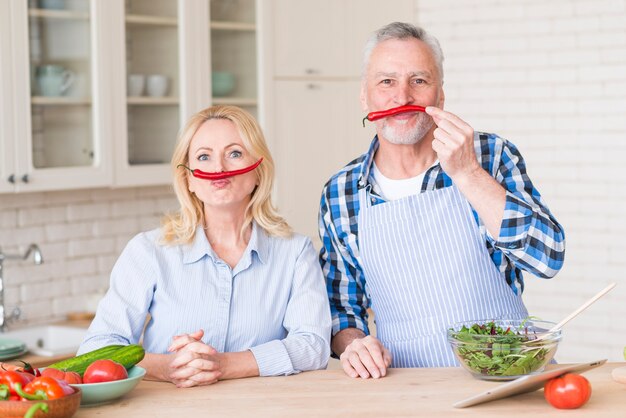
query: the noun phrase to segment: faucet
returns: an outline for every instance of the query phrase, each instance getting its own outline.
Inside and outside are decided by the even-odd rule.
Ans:
[[[24,260],[28,259],[32,252],[34,264],[39,265],[43,263],[43,259],[42,254],[39,248],[36,244],[31,244],[23,255],[15,254],[4,254],[0,248],[0,332],[5,332],[7,328],[7,323],[18,319],[22,312],[17,306],[8,317],[5,312],[4,297],[3,263],[7,259],[13,259]]]

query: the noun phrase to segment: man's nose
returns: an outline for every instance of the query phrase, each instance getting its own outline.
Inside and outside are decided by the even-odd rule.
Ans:
[[[412,91],[409,82],[403,82],[398,84],[396,95],[396,100],[399,105],[404,105],[412,103],[414,99],[412,95]]]

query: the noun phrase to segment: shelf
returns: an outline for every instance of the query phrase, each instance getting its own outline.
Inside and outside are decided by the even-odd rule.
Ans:
[[[252,32],[256,31],[256,25],[251,23],[247,23],[230,21],[210,21],[210,28],[214,30],[218,30],[241,31],[247,31]]]
[[[178,26],[178,19],[173,17],[166,17],[146,15],[136,15],[130,14],[126,16],[126,23],[130,24],[141,25],[164,26],[169,26],[174,27]]]
[[[31,97],[31,104],[36,105],[74,105],[87,106],[91,105],[91,98],[71,97],[58,97],[36,96]]]
[[[255,98],[228,97],[213,97],[212,101],[214,105],[223,105],[246,106],[255,106],[258,104],[258,100]]]
[[[89,20],[89,13],[87,12],[64,10],[35,9],[29,9],[28,11],[29,17],[48,18],[54,19],[77,20]]]
[[[130,105],[178,105],[180,100],[176,97],[141,97],[127,97],[127,103]]]

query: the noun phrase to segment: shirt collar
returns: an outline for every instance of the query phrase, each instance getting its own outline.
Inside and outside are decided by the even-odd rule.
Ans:
[[[183,263],[188,264],[196,262],[205,256],[209,256],[214,261],[218,260],[219,258],[209,243],[202,226],[198,226],[196,230],[194,239],[192,243],[186,246],[183,250]],[[243,264],[250,265],[250,253],[255,252],[262,263],[266,263],[269,257],[269,238],[263,228],[259,227],[255,221],[252,222],[252,233],[247,247],[242,257]]]
[[[363,161],[361,166],[362,170],[358,182],[358,188],[361,189],[367,185],[375,154],[379,147],[379,142],[377,134],[372,141]]]

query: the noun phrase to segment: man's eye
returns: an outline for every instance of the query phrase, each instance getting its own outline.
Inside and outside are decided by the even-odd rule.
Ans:
[[[230,153],[230,157],[233,158],[240,158],[242,156],[242,152],[238,151],[233,151]]]
[[[382,81],[381,79],[381,84],[385,84],[387,85],[391,84],[392,80],[388,79],[383,79]]]
[[[422,79],[414,79],[413,82],[415,84],[422,84],[426,83],[426,81]]]

